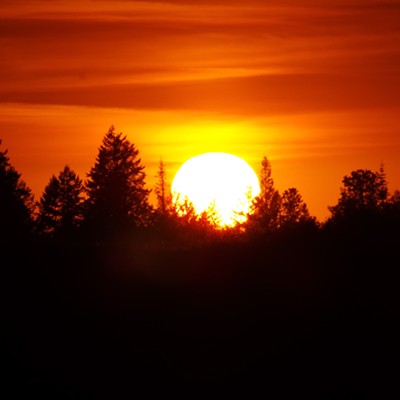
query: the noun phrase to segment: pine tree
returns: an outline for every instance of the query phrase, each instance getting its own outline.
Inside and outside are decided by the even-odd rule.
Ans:
[[[386,175],[383,164],[381,164],[378,172],[376,172],[377,182],[377,205],[380,209],[381,208],[385,206],[389,196],[388,183],[387,185]]]
[[[133,144],[121,133],[117,134],[112,125],[108,132],[104,137],[97,156],[95,164],[91,169],[85,186],[87,194],[87,221],[102,233],[114,233],[121,229],[125,229],[129,227],[139,227],[148,225],[151,217],[151,208],[148,201],[150,190],[145,189],[145,175],[144,168],[139,157],[139,152]]]
[[[247,231],[256,234],[261,234],[278,228],[279,224],[279,215],[281,204],[281,196],[274,186],[274,182],[272,178],[272,172],[271,165],[268,159],[264,156],[261,163],[260,180],[260,194],[253,200],[247,222]]]
[[[156,176],[158,179],[155,192],[157,199],[157,209],[158,213],[165,216],[168,211],[170,201],[168,191],[168,187],[166,178],[167,174],[166,172],[165,165],[162,158],[159,163],[159,168]]]
[[[17,172],[15,168],[10,164],[10,160],[7,154],[8,150],[0,151],[0,240],[2,244],[9,243],[15,243],[27,237],[31,230],[32,226],[34,210],[34,198],[32,192],[21,178],[21,174]]]
[[[78,228],[83,218],[83,205],[84,197],[82,181],[67,164],[57,177],[53,175],[45,188],[38,206],[39,212],[37,223],[39,231],[43,233],[53,235],[57,233],[68,233]]]

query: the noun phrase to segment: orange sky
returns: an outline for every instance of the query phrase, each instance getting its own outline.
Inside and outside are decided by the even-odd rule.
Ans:
[[[139,148],[146,169],[148,186],[153,187],[159,159],[163,157],[171,180],[181,163],[191,156],[208,151],[227,151],[245,158],[257,172],[264,154],[270,159],[276,186],[281,192],[290,187],[297,187],[314,215],[323,220],[329,213],[326,206],[336,204],[343,176],[358,168],[378,169],[383,162],[391,190],[400,189],[400,1],[337,0],[330,2],[313,0],[185,1],[44,1],[2,0],[0,4],[0,116],[2,148],[8,148],[11,161],[38,199],[52,174],[57,174],[67,162],[83,179],[93,164],[102,138],[112,123]]]

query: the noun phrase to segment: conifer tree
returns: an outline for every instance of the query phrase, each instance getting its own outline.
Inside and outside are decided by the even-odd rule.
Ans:
[[[0,240],[2,244],[13,242],[17,243],[18,241],[27,237],[31,230],[32,226],[34,210],[34,198],[32,192],[21,178],[21,174],[11,165],[10,160],[7,154],[8,150],[0,151]]]
[[[117,133],[112,125],[104,137],[98,152],[95,164],[90,171],[85,185],[87,194],[87,212],[86,216],[88,223],[103,232],[113,233],[121,229],[132,227],[141,227],[149,224],[151,216],[151,208],[148,201],[150,190],[146,189],[144,168],[139,157],[139,152],[134,145],[121,133]]]
[[[53,235],[61,232],[66,233],[71,232],[79,226],[83,218],[83,205],[84,197],[82,180],[77,175],[67,164],[57,177],[53,175],[50,179],[48,184],[45,188],[38,206],[39,210],[37,221],[39,231],[43,233]]]
[[[252,233],[259,234],[267,232],[278,228],[279,224],[279,215],[281,204],[281,196],[274,186],[274,182],[272,178],[272,171],[270,162],[265,155],[261,161],[260,182],[260,194],[253,200],[247,222],[247,230]]]
[[[165,165],[162,158],[159,163],[159,168],[156,176],[158,179],[155,192],[157,199],[157,209],[158,213],[165,216],[168,211],[170,201],[170,197],[168,191],[168,187],[166,178],[167,174],[166,172]]]

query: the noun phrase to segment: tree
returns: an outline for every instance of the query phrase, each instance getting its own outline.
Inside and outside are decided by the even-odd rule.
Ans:
[[[400,210],[400,190],[395,190],[393,194],[390,197],[389,202],[389,206]]]
[[[293,224],[302,222],[311,221],[312,219],[309,213],[308,208],[302,197],[296,188],[289,188],[283,192],[282,197],[281,209],[280,214],[280,221],[281,225]]]
[[[377,180],[377,204],[379,208],[385,207],[388,199],[389,193],[388,186],[386,178],[386,173],[385,173],[383,164],[382,163],[379,170],[376,174]]]
[[[265,155],[261,161],[260,182],[260,194],[253,200],[247,222],[247,230],[254,233],[264,233],[277,228],[279,224],[279,214],[281,203],[281,196],[274,186],[274,182],[272,178],[272,171],[270,162]]]
[[[39,212],[37,220],[38,230],[43,233],[53,235],[57,233],[69,233],[78,228],[83,218],[83,210],[84,194],[82,181],[67,164],[57,177],[53,175],[50,179],[48,184],[45,188],[38,205]]]
[[[104,137],[97,156],[95,164],[90,170],[86,184],[87,200],[87,219],[89,223],[104,233],[108,232],[112,233],[124,228],[146,226],[149,222],[151,210],[148,200],[150,190],[145,189],[145,175],[144,168],[139,157],[139,152],[134,145],[121,133],[117,134],[112,125]]]
[[[192,202],[186,197],[180,200],[178,195],[168,215],[169,222],[167,231],[169,238],[166,240],[180,247],[194,247],[215,241],[220,236],[221,221],[220,216],[216,207],[215,202],[211,203],[207,209],[200,213],[197,212]]]
[[[1,243],[5,243],[16,242],[25,238],[30,233],[32,226],[34,210],[34,198],[30,189],[21,178],[21,174],[11,165],[9,157],[7,156],[8,150],[0,151],[0,239]]]
[[[155,191],[157,199],[157,209],[158,213],[165,216],[167,214],[170,202],[168,191],[168,187],[166,178],[167,174],[166,172],[165,165],[162,158],[159,163],[159,168],[156,176],[158,180]]]
[[[361,213],[378,211],[383,209],[387,201],[388,193],[386,178],[382,166],[378,172],[373,172],[367,169],[359,169],[351,172],[350,176],[345,176],[342,181],[343,185],[340,189],[341,194],[337,205],[328,208],[331,213],[333,219],[350,217]]]

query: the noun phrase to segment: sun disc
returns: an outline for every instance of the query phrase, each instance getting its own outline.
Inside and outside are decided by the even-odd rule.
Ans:
[[[175,176],[172,183],[172,191],[173,199],[176,205],[182,204],[187,200],[192,203],[196,213],[199,214],[212,208],[218,214],[220,226],[232,226],[246,218],[252,199],[259,194],[260,190],[258,177],[250,166],[244,159],[231,154],[219,152],[201,154],[191,158],[182,165]]]

